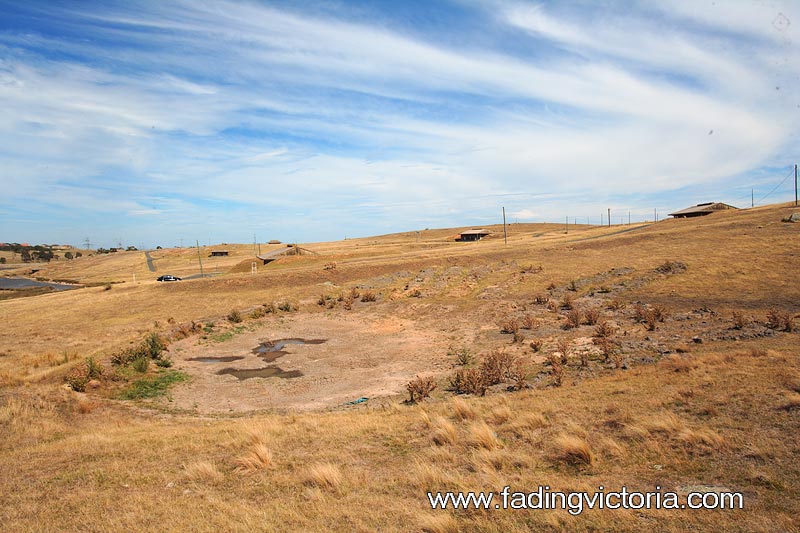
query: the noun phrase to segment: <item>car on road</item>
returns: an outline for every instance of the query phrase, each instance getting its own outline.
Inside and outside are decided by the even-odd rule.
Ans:
[[[161,282],[176,281],[181,281],[181,278],[175,276],[169,275],[162,275],[157,278],[157,281]]]

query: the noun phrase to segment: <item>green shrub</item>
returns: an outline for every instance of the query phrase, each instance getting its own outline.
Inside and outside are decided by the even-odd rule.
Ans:
[[[131,367],[136,371],[140,373],[145,373],[148,369],[150,360],[145,357],[138,357],[131,362]]]
[[[130,386],[119,394],[119,398],[127,400],[150,398],[157,397],[165,394],[171,385],[188,380],[187,374],[174,370],[164,370],[155,375],[146,377],[133,382]]]

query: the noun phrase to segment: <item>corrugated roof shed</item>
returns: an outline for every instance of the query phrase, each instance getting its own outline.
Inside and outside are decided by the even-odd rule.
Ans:
[[[700,216],[707,215],[713,212],[730,209],[737,209],[736,207],[719,202],[707,202],[671,213],[668,215],[678,218],[683,217]]]

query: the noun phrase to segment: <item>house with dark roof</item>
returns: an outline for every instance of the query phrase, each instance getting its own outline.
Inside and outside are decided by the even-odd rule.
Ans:
[[[486,236],[490,235],[492,232],[488,230],[482,229],[473,229],[467,230],[461,232],[458,241],[477,241]]]
[[[709,215],[714,212],[732,209],[739,209],[735,207],[721,202],[706,202],[708,203],[703,203],[668,214],[675,218],[685,218],[703,216]]]

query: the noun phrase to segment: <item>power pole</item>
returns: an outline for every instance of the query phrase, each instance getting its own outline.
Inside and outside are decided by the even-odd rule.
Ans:
[[[507,245],[507,239],[506,220],[505,209],[506,208],[502,207],[503,220],[504,240],[505,245]]]
[[[610,228],[611,224],[611,219],[610,212],[610,208],[608,208],[608,225]]]
[[[568,216],[566,216],[565,219],[565,233],[569,234],[568,233]]]
[[[87,250],[90,250],[91,248],[91,243],[89,237],[85,237],[87,238],[84,240],[85,245]]]
[[[632,224],[631,223],[631,214],[629,210],[628,217],[628,225]]]
[[[795,174],[795,206],[798,206],[798,166],[796,163],[794,168]]]
[[[751,188],[751,208],[754,207],[754,190],[755,189]]]
[[[657,222],[658,221],[657,216],[657,208],[654,208],[654,222]]]
[[[199,245],[199,241],[196,240],[196,244],[197,248],[198,258],[200,269],[201,278],[204,277],[203,269],[202,264],[201,254]]]

